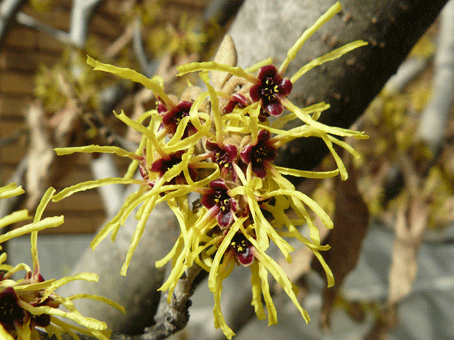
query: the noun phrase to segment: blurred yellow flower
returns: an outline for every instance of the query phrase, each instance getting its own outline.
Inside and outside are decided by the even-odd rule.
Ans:
[[[50,336],[55,335],[61,340],[60,334],[67,332],[75,339],[79,339],[74,331],[93,336],[99,339],[107,340],[110,334],[106,324],[95,319],[82,316],[75,307],[72,300],[80,298],[88,298],[98,300],[109,304],[124,312],[123,308],[114,302],[102,297],[86,294],[79,294],[66,298],[60,296],[54,293],[54,290],[71,281],[77,280],[98,281],[97,275],[89,273],[84,273],[58,280],[45,280],[40,273],[40,268],[38,259],[37,242],[38,231],[46,228],[60,226],[63,222],[63,216],[41,219],[44,210],[56,189],[50,188],[46,192],[37,208],[33,223],[19,228],[0,236],[0,242],[31,232],[31,251],[33,262],[33,270],[24,263],[14,266],[4,264],[7,257],[6,253],[0,254],[0,334],[4,339],[33,340],[41,339],[35,327],[43,327]],[[11,214],[0,220],[0,225],[10,224],[28,218],[28,212],[23,211],[18,214]],[[0,198],[7,198],[24,192],[13,184],[0,188]],[[22,270],[26,271],[25,278],[17,281],[12,279],[12,275]],[[59,318],[64,317],[77,323],[83,327],[72,326]],[[65,307],[66,311],[58,309],[59,305]]]

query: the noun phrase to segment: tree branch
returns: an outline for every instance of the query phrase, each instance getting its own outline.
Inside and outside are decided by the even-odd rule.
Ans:
[[[328,125],[349,128],[364,111],[372,100],[380,91],[388,79],[394,74],[413,46],[435,19],[447,0],[389,0],[385,1],[379,0],[362,1],[344,0],[342,13],[328,22],[309,39],[290,66],[286,74],[293,74],[303,65],[314,58],[349,42],[361,39],[369,42],[369,45],[353,51],[344,57],[326,64],[326,66],[313,69],[294,85],[292,100],[297,104],[301,105],[324,101],[331,105],[330,109],[321,114],[320,121]],[[230,32],[237,46],[240,66],[248,66],[269,56],[274,57],[276,65],[282,62],[288,49],[304,30],[312,24],[327,9],[334,4],[335,0],[307,1],[296,0],[278,1],[250,0],[244,4],[233,25]],[[321,139],[303,138],[292,142],[279,156],[278,161],[281,165],[301,169],[313,169],[328,152]],[[299,179],[293,179],[293,183],[298,183]]]
[[[196,287],[195,282],[198,275],[206,276],[205,272],[201,273],[201,269],[198,265],[194,265],[185,272],[179,280],[172,295],[171,302],[167,304],[167,294],[162,294],[158,311],[155,318],[156,323],[153,327],[146,328],[144,334],[139,338],[145,340],[162,340],[183,329],[189,320],[189,307],[191,306],[191,302],[189,299],[193,294]]]

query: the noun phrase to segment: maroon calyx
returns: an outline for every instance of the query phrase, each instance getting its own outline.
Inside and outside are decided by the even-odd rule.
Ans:
[[[248,266],[252,263],[254,259],[253,250],[253,246],[242,233],[237,233],[232,239],[226,251],[226,253],[230,252],[234,254],[235,257],[240,264],[244,266]]]
[[[231,113],[234,109],[236,107],[240,108],[244,108],[248,105],[247,100],[245,96],[237,93],[232,95],[231,98],[224,107],[222,111],[224,112],[222,113]]]
[[[210,156],[212,161],[218,164],[222,174],[225,176],[228,173],[230,173],[234,182],[236,179],[236,174],[233,168],[233,164],[236,160],[238,155],[237,148],[235,145],[226,144],[221,147],[216,143],[208,140],[206,142],[206,147],[210,152]]]
[[[280,99],[287,97],[291,92],[293,85],[291,81],[287,78],[283,78],[277,71],[276,67],[273,65],[267,65],[260,69],[258,77],[258,82],[251,87],[250,91],[250,95],[253,101],[256,102],[260,101],[262,108],[271,115],[278,116],[282,114],[283,110],[283,106]]]
[[[234,214],[238,208],[237,202],[228,194],[228,189],[223,179],[218,179],[210,182],[210,187],[202,196],[202,203],[206,208],[210,209],[209,214],[215,215],[219,226],[223,229],[227,228],[232,222],[234,218]]]
[[[270,132],[266,130],[260,130],[258,134],[258,139],[256,144],[249,144],[241,151],[240,155],[243,161],[247,164],[251,163],[252,170],[258,177],[263,178],[266,176],[268,164],[275,159],[277,152],[272,142],[270,142]]]
[[[151,165],[150,170],[154,172],[158,172],[160,177],[163,177],[165,173],[173,167],[178,164],[182,161],[182,156],[186,151],[181,150],[174,153],[165,156],[154,161]],[[186,182],[183,172],[181,173],[168,182],[168,184],[181,184]],[[197,176],[197,171],[189,165],[189,174],[192,180],[195,180]]]
[[[188,101],[182,101],[174,107],[169,111],[165,111],[163,105],[158,106],[158,112],[163,114],[162,124],[165,129],[172,135],[174,135],[176,131],[178,126],[183,118],[188,116],[193,103]],[[190,121],[188,123],[183,134],[182,139],[186,138],[191,135],[196,134],[197,130]]]

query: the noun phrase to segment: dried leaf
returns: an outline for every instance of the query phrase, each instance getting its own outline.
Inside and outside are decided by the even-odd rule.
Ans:
[[[428,220],[429,207],[420,196],[410,198],[407,218],[405,208],[398,212],[395,230],[396,236],[393,247],[392,262],[389,277],[389,288],[388,305],[393,305],[398,303],[410,293],[417,273],[417,259],[418,251]]]
[[[400,155],[400,161],[402,166],[405,186],[406,190],[409,194],[405,205],[398,210],[395,223],[395,239],[392,254],[392,261],[388,279],[389,283],[388,299],[387,304],[369,335],[366,339],[380,339],[385,338],[390,329],[395,327],[398,321],[397,316],[399,303],[410,294],[417,272],[417,259],[419,247],[425,230],[427,228],[429,215],[429,208],[428,201],[436,185],[427,181],[419,174],[410,158],[405,155]]]
[[[344,162],[348,168],[349,178],[347,181],[342,181],[337,177],[336,190],[335,209],[333,218],[334,228],[328,236],[326,243],[330,244],[331,249],[323,254],[326,262],[332,270],[336,282],[335,286],[329,289],[325,288],[323,295],[323,299],[321,319],[321,327],[325,329],[329,329],[329,320],[332,309],[338,293],[344,280],[347,275],[356,265],[361,248],[362,242],[366,234],[369,221],[369,213],[366,205],[357,189],[357,171],[350,160]],[[313,262],[313,266],[321,275],[325,275],[323,269],[317,262]]]
[[[219,48],[213,61],[220,64],[224,64],[232,66],[236,66],[237,62],[237,54],[234,42],[230,35],[226,34]],[[212,71],[210,75],[214,87],[216,91],[221,91],[227,81],[231,76],[226,72]]]
[[[53,119],[55,123],[55,118],[60,118],[58,124],[56,124],[54,132],[54,139],[57,146],[62,147],[68,146],[69,142],[70,144],[71,137],[76,129],[81,117],[82,111],[76,100],[69,100],[64,109],[59,111]]]

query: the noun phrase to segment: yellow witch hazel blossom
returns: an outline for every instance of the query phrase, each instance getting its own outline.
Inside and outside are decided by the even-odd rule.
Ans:
[[[66,298],[57,295],[54,290],[71,281],[77,280],[98,281],[97,275],[89,273],[84,273],[58,280],[45,280],[41,274],[38,260],[37,241],[38,231],[63,224],[63,216],[41,219],[44,210],[56,189],[50,188],[43,197],[38,207],[32,223],[6,233],[0,236],[0,244],[10,239],[31,232],[31,252],[33,260],[33,270],[24,263],[14,266],[4,264],[7,257],[6,253],[0,254],[0,335],[2,339],[11,340],[41,340],[36,328],[44,328],[49,335],[61,340],[61,333],[68,333],[75,339],[79,339],[75,332],[94,336],[99,339],[106,340],[111,336],[106,324],[95,319],[82,316],[75,307],[72,301],[81,298],[88,298],[98,300],[114,306],[124,312],[123,308],[112,301],[102,297],[86,294],[79,294]],[[29,218],[27,210],[22,210],[0,219],[0,228]],[[13,183],[0,189],[0,198],[6,198],[21,194],[25,191]],[[26,271],[25,278],[17,281],[12,279],[12,275],[22,270]],[[62,316],[77,323],[82,327],[71,325],[61,320]],[[66,310],[59,309],[60,306],[64,306]]]
[[[295,81],[312,68],[366,44],[363,40],[350,43],[310,62],[288,79],[283,74],[306,40],[320,27],[342,9],[337,2],[313,26],[306,30],[291,49],[278,69],[268,59],[247,69],[236,67],[234,62],[225,57],[225,51],[219,53],[214,62],[192,63],[178,67],[180,75],[198,71],[207,91],[191,85],[179,98],[166,94],[160,77],[148,78],[132,70],[103,64],[88,57],[88,64],[101,71],[108,72],[139,83],[153,91],[158,101],[157,108],[144,113],[135,121],[122,113],[115,116],[142,134],[140,145],[135,152],[129,152],[118,147],[93,145],[82,147],[56,149],[57,154],[105,152],[132,159],[132,163],[123,178],[108,178],[74,185],[53,196],[53,200],[57,201],[77,192],[113,183],[138,184],[138,190],[129,196],[118,213],[101,231],[92,242],[93,249],[110,233],[113,240],[129,215],[134,211],[138,223],[120,274],[126,275],[127,269],[151,212],[158,203],[166,202],[178,220],[181,232],[173,248],[166,257],[156,263],[160,267],[171,261],[173,270],[160,290],[168,290],[169,301],[177,282],[185,270],[196,264],[209,273],[208,285],[215,298],[214,315],[215,325],[230,339],[234,334],[225,322],[221,309],[222,282],[239,264],[251,268],[252,303],[259,319],[268,317],[269,324],[277,323],[277,313],[270,294],[268,278],[269,272],[282,287],[307,322],[310,318],[297,299],[297,290],[277,262],[266,253],[271,242],[275,243],[289,263],[293,249],[286,239],[295,238],[310,248],[326,270],[328,286],[334,285],[334,276],[319,252],[330,249],[328,245],[321,245],[318,230],[308,212],[308,208],[320,218],[328,229],[334,227],[331,219],[315,201],[295,189],[285,175],[313,178],[325,178],[340,175],[345,181],[347,173],[340,157],[333,148],[333,143],[358,156],[350,146],[336,137],[368,138],[363,133],[324,125],[316,120],[330,105],[320,103],[301,109],[288,99]],[[322,138],[336,161],[337,169],[324,172],[305,171],[281,167],[273,164],[278,148],[293,139],[313,136]],[[298,118],[304,125],[288,130],[283,129],[285,124]],[[201,194],[196,204],[189,205],[187,196],[190,192]],[[304,237],[297,228],[306,223],[310,229],[309,238]],[[233,45],[232,39],[227,36],[220,49]],[[133,174],[139,168],[142,180],[133,179]],[[298,218],[291,218],[286,214],[291,209]],[[279,117],[271,123],[269,116]],[[267,313],[262,302],[263,295]],[[220,64],[219,59],[228,61]]]

